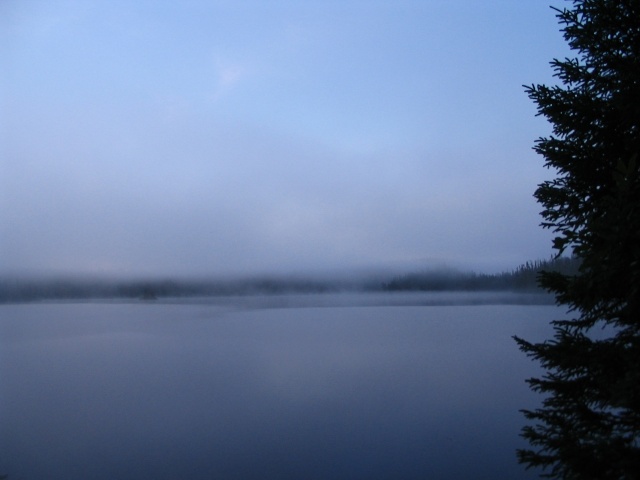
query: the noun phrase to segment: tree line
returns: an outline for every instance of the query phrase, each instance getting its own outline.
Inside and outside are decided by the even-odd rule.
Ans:
[[[510,271],[494,274],[486,274],[470,272],[462,272],[454,270],[444,270],[405,274],[394,278],[390,281],[383,284],[382,289],[388,291],[460,291],[497,290],[542,291],[537,282],[542,271],[556,272],[566,275],[572,275],[578,272],[579,259],[571,257],[560,257],[546,260],[529,261]]]
[[[346,291],[390,292],[405,291],[467,291],[500,290],[541,291],[537,284],[537,278],[541,271],[552,271],[570,274],[577,271],[577,259],[563,258],[527,262],[511,271],[497,274],[482,274],[452,270],[441,270],[406,274],[387,279],[374,277],[346,280],[342,278],[284,277],[270,276],[232,280],[228,279],[195,281],[161,280],[115,281],[78,279],[34,280],[10,278],[0,279],[0,302],[24,302],[44,300],[75,300],[108,299],[153,300],[161,298],[180,297],[250,295],[267,295],[299,293],[307,294]]]

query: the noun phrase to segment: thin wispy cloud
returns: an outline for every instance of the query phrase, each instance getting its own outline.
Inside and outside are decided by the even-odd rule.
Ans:
[[[214,73],[215,71],[214,87],[212,92],[209,96],[211,101],[216,102],[225,96],[229,94],[240,85],[242,81],[247,74],[247,68],[238,63],[228,62],[217,58],[214,62]]]

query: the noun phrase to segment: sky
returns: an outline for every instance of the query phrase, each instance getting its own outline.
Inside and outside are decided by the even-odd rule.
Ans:
[[[535,139],[551,132],[524,91],[523,84],[554,83],[549,61],[569,55],[550,3],[537,0],[290,0],[286,1],[230,0],[0,0],[0,274],[85,274],[115,276],[208,276],[339,271],[374,268],[417,270],[441,266],[487,272],[511,269],[526,261],[550,257],[552,233],[540,228],[540,207],[532,196],[537,184],[554,176],[532,149]]]

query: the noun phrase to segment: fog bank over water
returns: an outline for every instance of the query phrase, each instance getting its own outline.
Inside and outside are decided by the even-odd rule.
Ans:
[[[0,303],[48,300],[83,300],[120,299],[152,301],[180,298],[267,295],[310,294],[324,294],[344,292],[478,292],[477,298],[483,303],[482,297],[488,293],[515,292],[540,296],[550,303],[550,299],[537,285],[538,274],[541,270],[562,272],[568,274],[575,273],[579,263],[575,258],[562,257],[545,261],[529,262],[511,271],[494,274],[479,274],[448,269],[443,269],[397,274],[379,272],[375,273],[342,275],[271,276],[190,280],[160,279],[134,280],[122,280],[99,278],[34,278],[14,276],[0,277]],[[499,298],[489,294],[487,298]],[[514,303],[512,299],[505,303]],[[532,300],[523,300],[526,304]]]
[[[550,8],[541,2],[407,0],[323,2],[199,1],[176,2],[95,0],[86,2],[2,0],[0,10],[0,109],[0,274],[163,277],[276,275],[360,268],[422,269],[436,264],[482,272],[503,271],[527,260],[549,256],[551,233],[541,230],[533,190],[548,174],[530,147],[548,128],[522,90],[523,83],[551,81],[548,62],[567,51]]]

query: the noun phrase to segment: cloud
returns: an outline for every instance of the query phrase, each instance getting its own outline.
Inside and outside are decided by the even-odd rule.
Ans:
[[[214,63],[215,76],[213,92],[208,96],[212,102],[216,102],[228,94],[235,89],[246,75],[248,69],[238,63],[224,61],[218,58]]]

